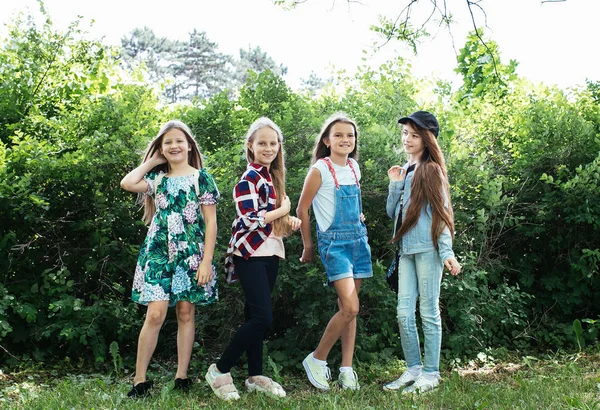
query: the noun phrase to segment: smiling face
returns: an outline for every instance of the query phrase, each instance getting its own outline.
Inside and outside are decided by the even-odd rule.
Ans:
[[[169,163],[188,163],[188,155],[192,148],[191,147],[184,132],[176,128],[174,128],[163,135],[161,146],[161,152],[165,157]]]
[[[424,152],[425,146],[422,138],[413,125],[408,123],[402,125],[402,138],[403,146],[407,154],[408,154],[414,159],[418,160]]]
[[[275,159],[276,158],[280,148],[280,144],[277,132],[270,127],[266,126],[261,128],[255,132],[252,141],[248,143],[249,150],[253,153],[253,161],[258,164],[268,168]]]
[[[353,125],[345,122],[337,122],[332,126],[328,137],[324,138],[324,142],[330,149],[332,155],[343,156],[348,156],[354,150],[356,142],[356,137]]]

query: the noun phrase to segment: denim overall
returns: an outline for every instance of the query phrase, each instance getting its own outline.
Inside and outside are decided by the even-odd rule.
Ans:
[[[330,158],[323,158],[333,176],[336,185],[335,196],[335,212],[333,221],[326,231],[322,231],[317,227],[318,247],[321,259],[326,271],[329,285],[334,281],[346,278],[360,279],[372,277],[371,251],[368,242],[366,225],[360,219],[362,207],[360,188],[354,169],[352,168],[356,181],[356,185],[339,185]]]

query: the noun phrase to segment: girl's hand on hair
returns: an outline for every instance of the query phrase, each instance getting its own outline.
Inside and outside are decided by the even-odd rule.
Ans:
[[[387,171],[390,181],[400,181],[404,180],[406,172],[406,169],[403,168],[398,165],[394,165]]]
[[[312,262],[312,261],[314,257],[314,250],[315,249],[311,248],[304,247],[303,250],[302,255],[299,260],[301,261],[299,262],[305,263]]]
[[[150,160],[156,163],[156,165],[158,165],[166,163],[167,161],[166,157],[158,150],[157,149],[151,157]]]
[[[205,285],[207,283],[212,279],[213,272],[212,269],[212,264],[208,261],[202,261],[199,266],[195,278],[199,286]]]
[[[295,231],[299,229],[301,225],[302,221],[298,218],[296,217],[290,216],[289,221],[290,226],[293,231]]]
[[[462,268],[455,258],[452,257],[447,259],[444,262],[444,266],[449,270],[451,274],[455,276],[459,274]]]
[[[280,207],[285,210],[285,214],[287,214],[290,212],[291,206],[291,202],[288,196],[286,194],[282,201]]]

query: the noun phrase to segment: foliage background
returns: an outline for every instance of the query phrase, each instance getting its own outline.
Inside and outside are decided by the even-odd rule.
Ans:
[[[447,359],[474,355],[491,347],[523,351],[576,347],[572,321],[600,317],[600,204],[600,85],[596,81],[566,91],[531,83],[515,74],[516,61],[503,64],[494,42],[487,41],[496,57],[496,70],[475,36],[470,37],[456,64],[464,84],[457,90],[439,80],[416,78],[402,58],[387,63],[376,70],[362,68],[353,78],[340,74],[320,90],[294,91],[272,70],[242,73],[245,83],[181,105],[164,104],[169,84],[149,81],[145,67],[125,62],[122,51],[88,39],[75,21],[65,33],[55,30],[50,20],[37,26],[29,15],[15,18],[8,36],[0,42],[0,345],[0,359],[14,367],[24,360],[45,361],[70,357],[102,364],[108,361],[111,343],[131,365],[144,312],[129,299],[136,257],[146,231],[133,196],[119,188],[120,178],[139,163],[141,151],[166,119],[180,118],[192,128],[224,198],[218,205],[219,233],[215,264],[221,267],[234,213],[229,194],[245,166],[241,144],[246,129],[257,117],[266,115],[280,125],[285,136],[288,194],[296,204],[309,164],[314,139],[325,117],[341,109],[358,121],[364,209],[370,234],[375,276],[362,287],[356,358],[363,363],[401,355],[395,316],[395,296],[385,285],[384,270],[391,257],[390,239],[392,223],[385,214],[388,167],[403,161],[396,119],[419,108],[435,112],[441,123],[440,142],[448,163],[456,221],[455,251],[465,269],[458,278],[445,277],[442,284],[443,356]],[[336,306],[335,293],[325,286],[321,265],[300,265],[301,241],[298,234],[287,239],[287,260],[282,264],[274,299],[275,320],[265,348],[273,366],[293,370],[308,351],[312,350]],[[243,318],[243,297],[239,288],[220,283],[221,302],[198,310],[195,357],[207,361],[218,355]],[[162,332],[158,352],[167,357],[175,356],[176,323],[170,314]],[[583,340],[597,341],[597,327],[584,327]],[[330,361],[340,361],[335,348]],[[231,73],[239,83],[240,73]]]

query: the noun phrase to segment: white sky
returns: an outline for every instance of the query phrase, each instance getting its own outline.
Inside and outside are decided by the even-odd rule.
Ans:
[[[406,4],[407,0],[364,0],[350,4],[345,0],[310,0],[290,11],[274,6],[271,0],[172,0],[168,1],[114,0],[45,0],[45,7],[57,27],[64,28],[79,15],[84,16],[84,29],[94,20],[89,30],[91,38],[103,38],[106,44],[120,44],[120,38],[136,27],[149,26],[157,35],[183,40],[193,28],[206,32],[209,39],[218,43],[220,51],[238,57],[240,48],[259,46],[277,61],[288,67],[288,74],[284,77],[290,86],[298,88],[301,78],[307,78],[312,70],[323,77],[329,77],[331,66],[352,72],[362,63],[363,49],[370,50],[374,42],[382,43],[368,27],[377,23],[377,14],[392,16]],[[480,4],[487,13],[487,35],[499,44],[503,60],[516,59],[519,63],[517,73],[532,80],[565,87],[584,84],[585,79],[600,80],[599,24],[600,0],[568,0],[564,2],[541,4],[541,0],[482,0]],[[452,41],[446,30],[441,30],[435,37],[422,40],[416,57],[407,46],[389,43],[368,61],[377,64],[398,55],[411,59],[415,76],[424,77],[434,74],[444,79],[455,80],[456,76],[453,72],[456,62]],[[456,22],[452,29],[456,51],[461,48],[472,25],[464,0],[446,0]],[[5,24],[15,10],[30,10],[39,17],[37,2],[33,0],[0,0],[0,35],[6,35]],[[481,13],[477,21],[484,22]]]

